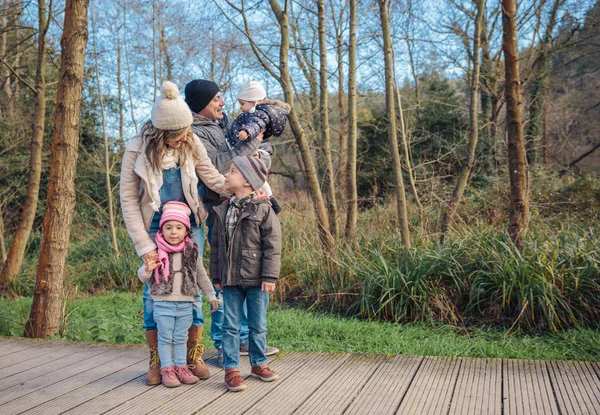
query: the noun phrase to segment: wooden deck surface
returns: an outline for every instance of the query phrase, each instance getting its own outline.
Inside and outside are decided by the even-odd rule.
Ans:
[[[171,390],[162,386],[149,387],[143,382],[147,363],[147,350],[142,346],[96,345],[0,338],[0,415],[23,414],[196,414],[408,414],[478,414],[493,415],[600,414],[600,367],[599,363],[432,357],[365,355],[310,353],[283,353],[273,358],[271,366],[281,375],[279,381],[266,383],[247,377],[247,390],[239,393],[228,393],[223,382],[223,372],[216,364],[214,350],[204,356],[214,376],[193,386],[185,385]],[[247,359],[242,359],[242,374],[248,377],[250,370]]]

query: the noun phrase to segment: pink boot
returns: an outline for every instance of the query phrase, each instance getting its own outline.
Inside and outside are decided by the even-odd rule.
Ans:
[[[180,382],[184,384],[193,384],[197,383],[200,379],[192,373],[190,369],[192,369],[193,365],[185,366],[181,366],[175,367],[175,372]]]
[[[171,388],[180,386],[181,384],[177,376],[176,371],[177,368],[171,366],[165,368],[161,370],[161,376],[162,384],[167,387]]]

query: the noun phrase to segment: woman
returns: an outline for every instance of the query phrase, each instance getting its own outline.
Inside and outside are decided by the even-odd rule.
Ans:
[[[144,125],[141,131],[127,146],[122,163],[120,197],[125,224],[138,255],[147,263],[158,257],[154,238],[158,230],[163,206],[166,202],[175,201],[186,203],[191,209],[192,238],[200,246],[204,244],[203,224],[208,214],[198,194],[198,177],[212,190],[225,196],[230,196],[224,189],[224,178],[214,167],[198,137],[191,131],[192,113],[180,95],[177,86],[171,82],[165,82],[161,88],[161,96],[152,107],[151,120]],[[194,303],[194,313],[188,339],[188,363],[195,365],[192,373],[202,379],[211,376],[202,358],[204,347],[201,343],[203,323],[201,296],[196,296]],[[157,351],[157,333],[153,315],[153,302],[146,285],[144,291],[144,325],[150,352],[150,364],[146,379],[148,385],[160,384],[160,364]]]

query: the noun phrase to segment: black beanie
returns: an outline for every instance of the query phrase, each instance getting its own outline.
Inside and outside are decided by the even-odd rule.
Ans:
[[[188,105],[191,111],[198,113],[204,109],[208,104],[217,94],[220,90],[217,84],[208,80],[194,80],[185,85],[185,101]]]

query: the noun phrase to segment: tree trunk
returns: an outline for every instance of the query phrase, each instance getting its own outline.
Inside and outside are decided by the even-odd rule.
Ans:
[[[330,231],[333,237],[336,238],[338,233],[337,228],[337,222],[338,212],[334,170],[331,152],[331,143],[329,119],[328,97],[329,93],[328,88],[327,58],[325,20],[325,0],[318,0],[318,19],[320,66],[319,70],[320,86],[320,126],[325,165],[325,183],[327,190],[327,195],[329,215]]]
[[[56,109],[51,161],[50,179],[43,225],[43,234],[38,264],[32,309],[24,331],[25,337],[40,338],[55,334],[59,328],[63,284],[66,274],[66,265],[73,210],[75,202],[75,175],[78,152],[80,125],[80,107],[81,103],[85,53],[88,35],[87,19],[89,0],[66,0],[64,28],[61,40],[61,65],[58,79]]]
[[[386,111],[386,115],[388,119],[388,136],[394,174],[394,180],[396,191],[398,220],[403,244],[407,247],[411,246],[408,219],[406,198],[402,173],[402,169],[397,138],[396,119],[394,100],[393,66],[392,57],[392,49],[389,14],[389,0],[379,0],[379,4],[381,23],[383,38],[383,48],[385,64]]]
[[[127,88],[129,99],[130,112],[135,131],[138,131],[137,123],[135,117],[133,100],[131,88],[131,72],[129,56],[128,48],[127,33],[128,33],[127,26],[127,6],[128,5],[124,4],[123,9],[123,19],[124,39],[125,57],[127,69]]]
[[[121,42],[121,35],[122,27],[118,26],[116,44],[117,48],[117,87],[119,116],[119,135],[118,142],[120,147],[123,152],[125,148],[124,141],[124,110],[122,92],[122,79],[121,50],[122,49]]]
[[[50,20],[52,4],[51,0],[47,11],[45,0],[38,0],[39,33],[38,40],[38,51],[34,100],[34,111],[32,135],[30,150],[30,167],[27,188],[17,231],[12,241],[5,266],[0,276],[0,286],[7,286],[20,272],[28,240],[32,229],[36,214],[38,201],[42,167],[42,157],[46,102],[46,83],[45,78],[47,54],[46,49],[46,36]]]
[[[528,224],[527,169],[525,147],[522,122],[522,102],[519,66],[519,60],[517,26],[517,9],[516,0],[502,0],[502,6],[503,40],[502,44],[505,60],[505,100],[507,104],[506,113],[506,121],[508,140],[508,159],[511,195],[511,205],[509,223],[509,233],[518,249],[522,247]]]
[[[289,115],[290,127],[298,145],[302,158],[308,181],[308,186],[314,205],[320,237],[325,250],[330,251],[334,245],[334,240],[330,232],[330,226],[327,211],[319,183],[313,158],[302,126],[294,107],[294,99],[288,63],[289,51],[289,24],[287,11],[282,10],[277,0],[269,0],[270,6],[278,21],[280,28],[281,40],[279,62],[279,71],[280,75],[278,79],[284,93],[284,98],[292,107]]]
[[[356,62],[357,40],[357,11],[356,0],[349,0],[349,25],[350,29],[349,38],[348,90],[348,157],[346,177],[347,179],[346,191],[347,209],[347,218],[345,231],[345,235],[349,245],[356,246],[357,240],[357,213],[358,209],[357,180],[356,174],[357,162],[357,125],[356,102],[357,98],[356,81]]]
[[[0,266],[4,266],[5,263],[7,258],[7,254],[5,240],[5,232],[3,218],[3,209],[4,207],[0,205]]]
[[[532,74],[533,78],[528,89],[530,106],[529,107],[529,123],[527,124],[526,141],[527,160],[529,165],[537,164],[539,149],[541,140],[544,133],[544,110],[550,85],[550,72],[551,68],[550,61],[552,54],[551,48],[552,34],[557,22],[557,13],[564,0],[555,0],[551,9],[549,18],[544,35],[537,49],[537,57],[533,63]]]
[[[114,205],[112,187],[110,179],[111,168],[110,165],[110,153],[108,135],[106,129],[106,122],[104,102],[101,87],[99,71],[99,57],[97,52],[96,41],[95,21],[92,16],[93,51],[95,58],[96,79],[98,98],[99,96],[99,104],[101,112],[101,121],[104,146],[104,151],[105,161],[104,159],[105,180],[107,191],[107,198],[109,217],[109,223],[114,254],[118,259],[119,253],[116,231],[114,211],[113,207]]]
[[[348,143],[347,136],[347,117],[344,99],[344,84],[343,61],[343,40],[341,32],[341,20],[342,16],[340,16],[339,27],[340,25],[339,32],[336,36],[337,64],[338,82],[337,100],[339,115],[339,154],[338,177],[338,190],[340,195],[345,195],[347,160]]]
[[[452,223],[457,208],[462,198],[468,182],[475,160],[475,155],[478,139],[478,118],[480,62],[480,51],[482,20],[485,12],[486,0],[479,0],[477,4],[477,12],[473,40],[473,70],[471,71],[469,120],[470,118],[469,139],[467,153],[467,158],[463,165],[452,196],[442,218],[440,243],[443,244],[448,230],[448,226]]]
[[[156,6],[154,0],[152,3],[152,48],[153,70],[153,79],[154,91],[153,102],[156,101],[158,85],[157,72],[157,68],[156,45]]]

